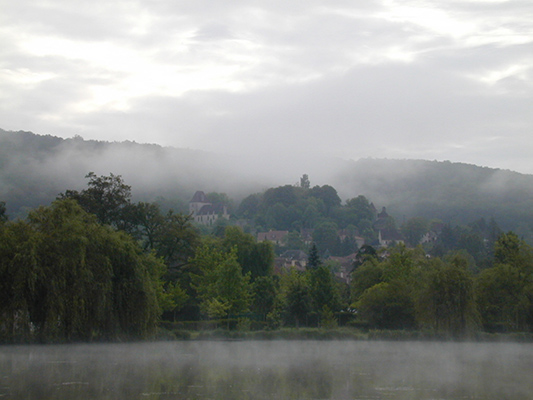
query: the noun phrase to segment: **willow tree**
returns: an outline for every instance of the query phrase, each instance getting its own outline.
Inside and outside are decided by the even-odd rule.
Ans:
[[[57,200],[50,207],[42,207],[30,213],[27,220],[4,224],[1,231],[0,262],[0,276],[3,288],[0,314],[3,337],[8,340],[23,334],[42,341],[89,340],[124,336],[133,337],[145,337],[154,328],[160,313],[158,298],[162,290],[158,279],[164,271],[164,265],[150,254],[143,253],[137,243],[128,235],[99,224],[95,216],[87,213],[74,200]]]
[[[512,232],[500,235],[495,243],[494,250],[494,267],[482,271],[476,279],[476,293],[478,306],[485,329],[492,331],[533,331],[533,249],[516,235]]]
[[[460,256],[456,256],[449,262],[444,262],[438,259],[429,264],[423,274],[423,283],[417,298],[417,317],[420,325],[454,337],[458,337],[470,334],[477,328],[479,321],[474,294],[474,282],[467,266],[467,260]]]

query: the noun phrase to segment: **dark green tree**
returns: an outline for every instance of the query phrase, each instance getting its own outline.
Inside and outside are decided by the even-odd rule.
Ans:
[[[50,207],[42,207],[29,213],[27,222],[6,223],[1,232],[4,237],[0,251],[0,276],[4,286],[2,291],[7,297],[2,302],[0,315],[3,321],[0,325],[6,328],[3,333],[7,336],[20,333],[40,341],[109,339],[123,336],[132,337],[144,337],[152,332],[161,312],[159,301],[164,293],[159,279],[166,267],[152,255],[144,253],[130,236],[99,224],[95,216],[86,212],[74,201],[67,199],[55,201]]]
[[[286,317],[286,322],[293,323],[297,327],[307,319],[307,315],[312,309],[312,300],[309,283],[307,275],[292,269],[286,274],[282,276],[281,283],[281,290],[280,294]]]
[[[252,194],[243,199],[240,204],[237,210],[237,215],[242,218],[252,219],[256,216],[259,211],[261,200],[261,195],[257,194]]]
[[[76,200],[86,212],[96,215],[99,221],[103,224],[111,225],[119,229],[123,229],[127,230],[125,216],[126,211],[131,204],[131,187],[124,183],[120,175],[98,176],[93,172],[89,172],[85,177],[89,179],[88,188],[79,192],[75,190],[68,190],[64,193],[60,194],[59,199],[68,198]]]
[[[340,215],[342,219],[342,223],[347,225],[350,224],[357,226],[359,226],[362,220],[373,221],[375,218],[375,211],[369,201],[365,196],[360,195],[360,196],[347,200],[345,207],[344,206]]]
[[[326,221],[319,224],[315,229],[313,233],[313,240],[321,254],[329,250],[330,254],[336,255],[340,242],[337,232],[338,232],[338,226],[334,222]]]
[[[417,246],[420,242],[424,234],[428,231],[429,225],[429,221],[424,218],[420,217],[413,217],[404,222],[401,227],[401,232],[407,243],[409,245],[413,247]]]
[[[300,187],[305,189],[309,189],[310,187],[310,183],[309,178],[307,174],[303,174],[301,178],[300,179]]]
[[[340,310],[340,298],[338,288],[333,275],[327,266],[321,265],[316,268],[309,271],[310,292],[313,303],[313,308],[315,312],[319,313],[326,307],[333,312]]]
[[[458,255],[449,263],[444,263],[437,259],[426,273],[426,278],[417,299],[418,319],[420,324],[439,332],[447,334],[453,337],[460,337],[472,333],[478,324],[478,317],[475,303],[473,278],[467,268],[468,262]]]
[[[379,263],[377,258],[373,257],[369,257],[351,273],[350,294],[351,302],[355,304],[366,290],[384,281],[384,275],[383,266]]]
[[[257,243],[254,237],[250,234],[243,232],[241,228],[234,226],[228,226],[225,230],[225,234],[222,240],[222,248],[229,253],[232,249],[236,249],[237,260],[241,266],[245,274],[250,272],[252,281],[257,277],[269,275],[272,269],[274,261],[274,253],[272,243],[267,241]]]
[[[381,282],[364,291],[356,305],[362,319],[368,323],[370,327],[380,329],[411,329],[415,327],[415,317],[414,304],[412,294],[412,288],[405,281],[398,280],[391,282]]]
[[[262,320],[265,321],[268,315],[273,309],[275,300],[278,293],[278,288],[275,280],[273,276],[269,275],[270,276],[260,276],[256,278],[253,284],[253,297],[252,310],[261,316]]]
[[[476,293],[478,306],[485,329],[493,331],[518,331],[529,330],[533,328],[533,264],[532,249],[512,231],[501,235],[495,243],[494,256],[494,267],[483,270],[476,280]]]
[[[0,201],[0,223],[6,222],[8,219],[7,213],[6,210],[6,203],[2,201]]]
[[[316,244],[313,242],[311,245],[307,263],[307,269],[310,270],[318,268],[322,263]]]
[[[262,208],[268,208],[273,206],[278,203],[286,207],[296,204],[298,197],[299,192],[302,188],[297,188],[291,185],[286,185],[280,187],[268,189],[263,195],[262,204]]]
[[[333,208],[341,206],[341,200],[338,195],[336,190],[332,186],[328,185],[324,185],[322,186],[315,186],[309,190],[308,195],[315,198],[322,200],[326,206],[328,212]]]
[[[192,276],[193,283],[201,300],[200,306],[203,313],[212,318],[226,318],[231,315],[238,315],[249,311],[252,298],[252,287],[250,283],[250,274],[243,275],[241,267],[237,261],[236,251],[232,251],[228,253],[207,246],[203,246],[198,249],[194,258],[191,262],[196,266],[199,273]]]

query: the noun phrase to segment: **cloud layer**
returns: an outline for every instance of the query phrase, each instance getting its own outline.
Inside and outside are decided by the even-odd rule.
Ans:
[[[313,164],[334,157],[346,158],[375,157],[450,160],[533,173],[530,157],[533,152],[533,5],[528,1],[469,0],[424,2],[387,0],[358,2],[278,1],[187,2],[166,0],[67,2],[58,0],[13,2],[0,0],[0,128],[12,130],[29,130],[41,134],[114,141],[131,140],[245,156],[250,168],[292,168],[296,177]]]

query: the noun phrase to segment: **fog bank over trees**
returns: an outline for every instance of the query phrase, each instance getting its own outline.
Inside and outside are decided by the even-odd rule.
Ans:
[[[280,149],[279,154],[267,154],[257,157],[247,154],[229,156],[188,149],[181,149],[131,142],[106,142],[85,140],[79,136],[69,139],[34,134],[30,132],[11,132],[0,130],[0,201],[6,201],[7,213],[11,218],[24,215],[28,209],[48,204],[65,188],[84,188],[86,174],[92,170],[98,175],[119,174],[135,189],[136,200],[159,201],[178,211],[186,211],[188,202],[196,190],[225,193],[236,202],[253,193],[262,192],[270,187],[297,183],[303,173],[308,174],[312,185],[332,185],[343,201],[363,194],[378,207],[384,206],[400,223],[413,216],[436,218],[452,223],[464,223],[481,218],[495,218],[503,229],[512,229],[524,236],[529,236],[533,226],[533,176],[502,170],[444,161],[365,159],[357,160],[323,159],[318,156],[306,153],[304,143],[301,149]]]

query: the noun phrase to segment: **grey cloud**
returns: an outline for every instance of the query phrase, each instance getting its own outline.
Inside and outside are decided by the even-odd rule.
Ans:
[[[105,140],[133,140],[248,155],[256,167],[267,171],[269,160],[278,159],[287,168],[302,168],[318,157],[334,156],[346,158],[385,157],[448,159],[498,167],[516,165],[523,172],[533,172],[524,155],[533,145],[528,133],[533,123],[531,108],[533,93],[533,42],[512,44],[499,39],[495,30],[502,26],[511,35],[532,35],[527,25],[533,11],[528,2],[485,3],[459,2],[433,3],[461,21],[489,20],[475,36],[488,35],[478,42],[436,33],[418,23],[383,19],[377,11],[387,10],[383,3],[338,1],[326,4],[320,1],[270,2],[253,1],[219,2],[146,1],[137,3],[96,1],[77,11],[76,3],[51,2],[45,3],[9,3],[3,29],[14,40],[2,47],[2,68],[54,74],[52,79],[28,85],[0,81],[0,118],[4,129],[23,129],[69,137],[75,134]],[[130,108],[119,111],[103,107],[96,112],[72,112],[72,105],[89,98],[92,88],[118,85],[128,73],[71,59],[68,54],[38,57],[23,52],[25,37],[36,33],[75,40],[107,42],[126,47],[140,56],[180,73],[200,68],[203,63],[230,66],[239,72],[233,78],[243,87],[237,91],[197,90],[171,97],[155,91],[125,99]],[[514,65],[524,66],[519,72],[511,73],[488,85],[478,78]],[[389,51],[395,49],[412,55],[404,61],[391,59]]]

